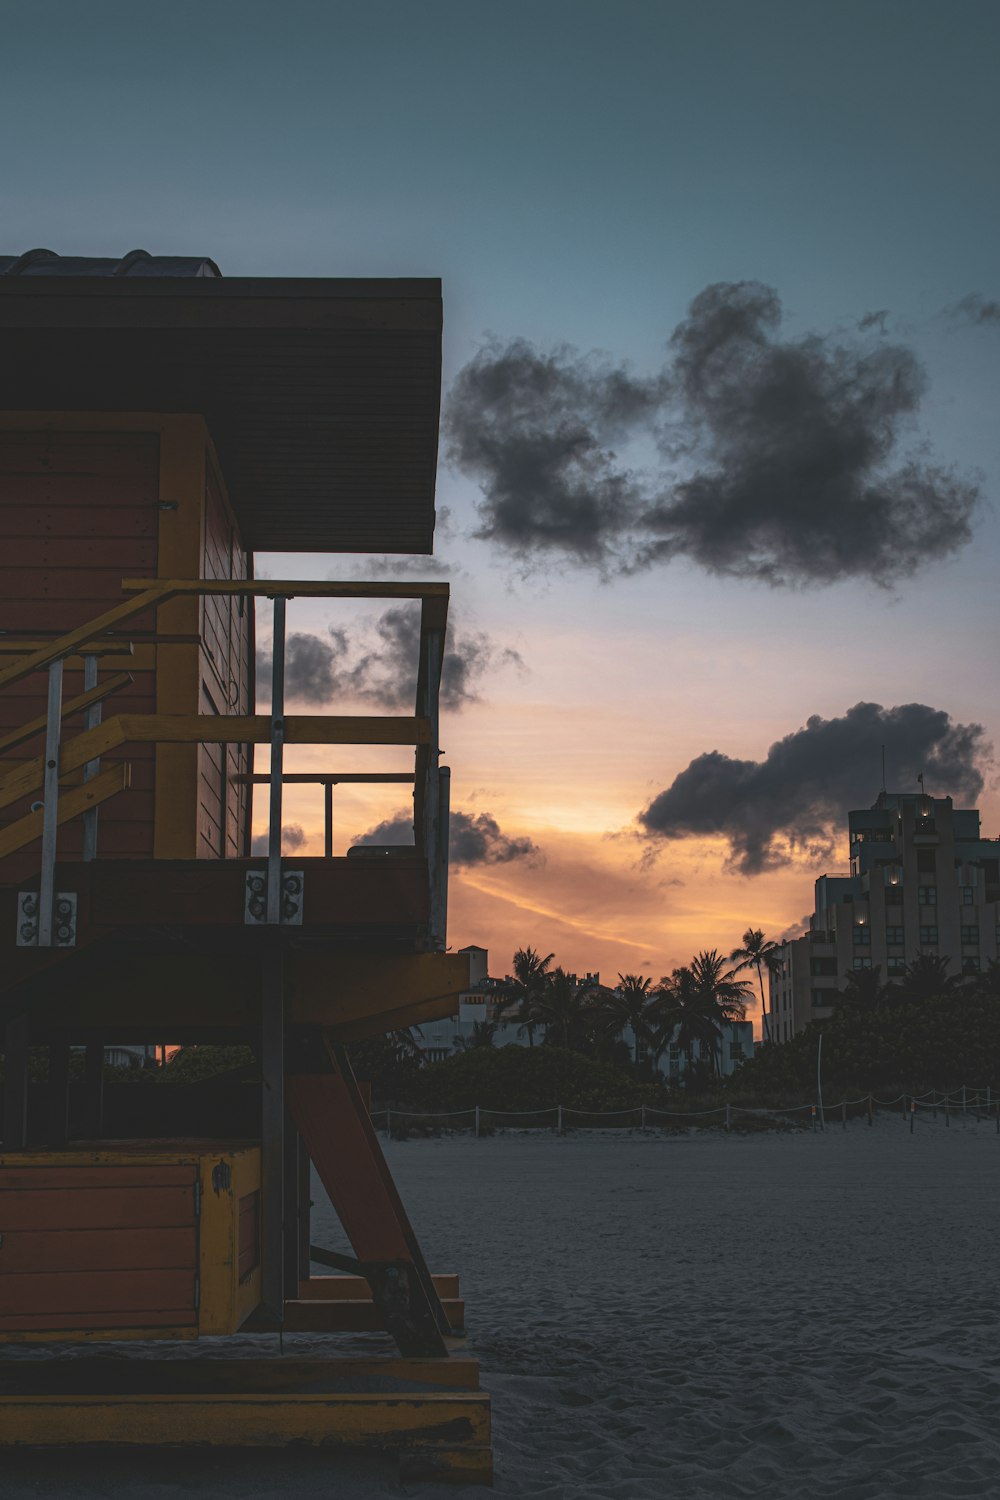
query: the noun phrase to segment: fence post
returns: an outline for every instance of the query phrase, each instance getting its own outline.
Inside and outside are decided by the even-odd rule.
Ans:
[[[964,1084],[962,1087],[962,1111],[964,1116],[966,1112],[966,1087]]]
[[[914,1132],[914,1123],[916,1111],[916,1100],[911,1098],[910,1109],[910,1130],[911,1136]]]
[[[477,1103],[475,1107],[475,1135],[478,1139],[480,1132],[480,1108]]]
[[[907,1121],[907,1102],[905,1092],[902,1096],[902,1115],[904,1126],[905,1128]]]
[[[936,1121],[937,1106],[936,1089],[931,1091],[932,1105],[932,1118]]]
[[[841,1110],[842,1116],[842,1129],[846,1132],[847,1124],[847,1102],[845,1097],[842,1101],[842,1106]]]
[[[728,1102],[725,1108],[725,1128],[728,1133],[730,1129],[730,1119],[731,1117],[730,1112],[731,1108]]]
[[[562,1106],[560,1103],[557,1107],[557,1133],[561,1135],[563,1132],[563,1113]]]
[[[810,1105],[811,1111],[811,1116],[813,1133],[816,1133],[817,1112],[817,1108],[815,1104]]]
[[[950,1127],[950,1093],[945,1095],[945,1122],[947,1127]]]
[[[867,1111],[868,1125],[873,1126],[873,1096],[869,1091],[867,1102]]]
[[[641,1105],[641,1128],[644,1132],[646,1128],[646,1106],[644,1102]]]
[[[386,1135],[387,1139],[391,1139],[391,1109],[387,1104],[386,1109]]]

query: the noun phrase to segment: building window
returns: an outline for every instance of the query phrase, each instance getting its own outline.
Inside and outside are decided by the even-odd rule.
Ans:
[[[885,905],[903,905],[903,890],[901,886],[890,886],[885,889]]]
[[[962,970],[963,974],[978,974],[980,971],[980,961],[978,957],[963,957],[962,964]]]
[[[888,976],[900,976],[904,974],[905,970],[905,958],[896,956],[894,957],[889,957],[887,961],[887,972]]]
[[[975,886],[965,885],[961,887],[962,900],[962,904],[967,906],[975,904]]]
[[[731,1041],[729,1045],[729,1056],[731,1061],[738,1061],[744,1059],[744,1048],[742,1042],[736,1041]]]
[[[887,944],[900,945],[904,944],[904,928],[901,926],[887,926],[886,931],[886,940]]]
[[[922,925],[919,929],[919,942],[923,945],[936,945],[938,942],[938,927],[935,925]]]
[[[922,905],[937,905],[937,890],[935,885],[918,887],[918,902]]]
[[[829,1006],[834,1004],[838,990],[831,988],[814,988],[811,993],[812,1006]]]
[[[979,945],[979,929],[977,925],[963,925],[960,930],[961,934],[961,942],[964,944],[975,945]]]
[[[858,923],[853,926],[853,941],[855,945],[870,945],[871,940],[869,924],[862,924]]]
[[[810,964],[810,972],[812,977],[836,977],[838,970],[836,957],[820,957],[811,959]]]
[[[917,849],[917,866],[918,872],[933,873],[936,869],[936,851],[932,849]]]
[[[872,961],[871,957],[863,957],[855,956],[853,959],[853,970],[870,970],[872,967]]]

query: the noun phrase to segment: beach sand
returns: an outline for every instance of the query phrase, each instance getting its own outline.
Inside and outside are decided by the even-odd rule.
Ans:
[[[912,1137],[898,1115],[812,1135],[504,1135],[390,1142],[386,1153],[433,1270],[461,1272],[471,1352],[481,1359],[483,1384],[493,1395],[497,1494],[532,1500],[874,1500],[1000,1496],[1000,1327],[997,1254],[1000,1243],[1000,1139],[991,1123],[921,1118]],[[488,1491],[426,1483],[398,1485],[392,1461],[374,1456],[276,1452],[160,1452],[5,1454],[0,1472],[2,1500],[42,1496],[161,1500],[188,1496],[438,1500]],[[329,1206],[316,1203],[313,1239],[336,1249],[345,1244]],[[344,1350],[345,1340],[286,1339],[286,1352]],[[348,1348],[382,1348],[375,1337],[347,1341]],[[275,1349],[276,1339],[260,1338],[255,1350]]]

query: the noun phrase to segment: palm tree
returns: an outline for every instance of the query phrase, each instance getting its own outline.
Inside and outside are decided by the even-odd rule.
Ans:
[[[907,1001],[921,1001],[952,993],[963,985],[963,976],[949,974],[951,960],[948,956],[921,952],[905,969],[900,989],[903,999]]]
[[[881,967],[876,965],[873,969],[853,970],[849,973],[844,989],[837,994],[837,1003],[850,1007],[857,1011],[868,1012],[881,1009],[891,1004],[896,997],[896,986],[881,982]]]
[[[533,1046],[535,1029],[539,1023],[534,1016],[535,1004],[552,980],[549,967],[554,957],[553,952],[543,958],[529,946],[516,950],[512,962],[514,973],[506,987],[507,998],[516,1007],[515,1018],[519,1023],[519,1033],[528,1035],[529,1045]]]
[[[730,962],[736,962],[735,974],[751,967],[756,969],[759,983],[762,1011],[763,1040],[771,1041],[767,1008],[765,1000],[762,972],[765,964],[770,965],[780,951],[781,945],[771,940],[766,940],[762,930],[749,927],[744,933],[742,939],[742,947],[735,948],[729,955]]]
[[[650,1028],[649,1015],[651,996],[652,978],[630,973],[624,975],[618,973],[619,985],[616,990],[603,990],[599,1004],[602,1019],[609,1033],[616,1035],[628,1026],[633,1032],[633,1063],[637,1066],[640,1060],[640,1047],[650,1042]]]
[[[753,987],[748,981],[738,979],[736,970],[725,968],[727,961],[716,949],[700,952],[689,965],[674,970],[672,975],[662,980],[659,994],[651,1006],[656,1022],[655,1043],[661,1052],[671,1041],[685,1048],[698,1041],[702,1055],[709,1057],[712,1071],[719,1072],[719,1055],[723,1023],[745,1019],[747,998]]]
[[[539,993],[531,1009],[531,1021],[544,1025],[546,1043],[576,1050],[584,1050],[597,1010],[590,1000],[561,968],[557,967],[550,977],[547,987]]]

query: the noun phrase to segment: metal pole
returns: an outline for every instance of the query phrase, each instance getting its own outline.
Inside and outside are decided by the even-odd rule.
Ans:
[[[63,673],[63,662],[61,658],[49,666],[46,738],[43,791],[44,806],[38,927],[38,947],[51,947],[53,943],[55,892],[55,872],[58,820],[59,769]]]
[[[819,1036],[817,1054],[817,1097],[819,1109],[820,1123],[820,1128],[825,1131],[825,1120],[823,1108],[821,1077],[821,1067],[823,1035],[822,1031]]]
[[[261,1020],[260,1039],[261,1083],[262,1188],[261,1197],[262,1300],[267,1311],[282,1325],[285,1287],[284,1267],[285,1251],[284,1217],[286,1208],[283,1180],[285,1167],[284,1014],[284,963],[280,943],[276,941],[262,956]]]
[[[285,630],[286,602],[284,597],[276,597],[273,601],[271,728],[270,795],[269,812],[267,895],[267,923],[273,925],[279,924],[281,919],[281,842],[284,727]]]
[[[333,854],[333,781],[325,781],[324,787],[325,835],[325,858],[332,858]]]
[[[86,812],[83,817],[83,846],[82,859],[87,862],[95,860],[97,852],[98,822],[99,810],[96,806]],[[96,656],[91,654],[84,657],[84,691],[96,688],[98,677],[98,665]],[[89,730],[95,728],[100,724],[102,716],[102,704],[96,703],[86,710],[84,718],[84,729]],[[96,777],[100,769],[100,760],[96,759],[86,763],[83,774],[83,779],[85,783]]]
[[[475,1107],[475,1135],[478,1139],[480,1132],[480,1108],[478,1104]]]
[[[557,1133],[562,1134],[563,1128],[563,1113],[562,1106],[560,1103],[557,1107]]]

